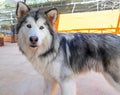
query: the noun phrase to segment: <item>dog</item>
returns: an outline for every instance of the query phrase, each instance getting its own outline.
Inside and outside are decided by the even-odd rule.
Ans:
[[[96,72],[101,72],[107,81],[114,87],[118,90],[120,90],[120,37],[116,35],[110,34],[97,34],[75,33],[57,33],[54,27],[54,26],[59,14],[58,10],[55,8],[50,9],[46,11],[43,11],[39,9],[33,9],[29,7],[29,6],[22,2],[18,2],[17,5],[16,11],[17,21],[16,29],[18,33],[18,45],[20,50],[27,58],[31,63],[37,72],[43,76],[46,84],[45,89],[43,95],[54,95],[56,94],[55,90],[58,83],[61,89],[61,95],[76,95],[74,77],[85,72],[89,72],[89,71],[93,70]]]

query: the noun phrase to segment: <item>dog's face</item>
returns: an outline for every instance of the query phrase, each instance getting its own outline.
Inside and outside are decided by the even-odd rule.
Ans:
[[[22,2],[19,2],[17,5],[16,13],[18,21],[17,27],[18,37],[18,41],[22,41],[27,45],[32,48],[41,46],[41,45],[46,43],[46,44],[50,43],[50,42],[52,38],[51,36],[52,36],[54,31],[53,28],[52,28],[57,18],[58,13],[57,9],[54,8],[49,10],[45,12],[42,12],[40,9],[36,10],[31,10],[27,5]]]

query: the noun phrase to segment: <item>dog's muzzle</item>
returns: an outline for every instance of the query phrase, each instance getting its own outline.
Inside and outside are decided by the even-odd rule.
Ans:
[[[36,36],[30,36],[29,40],[31,44],[29,45],[32,47],[37,47],[38,37]]]

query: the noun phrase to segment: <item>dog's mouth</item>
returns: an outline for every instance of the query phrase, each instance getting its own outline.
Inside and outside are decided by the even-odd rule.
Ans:
[[[31,44],[30,46],[31,48],[35,48],[38,47],[37,44]]]

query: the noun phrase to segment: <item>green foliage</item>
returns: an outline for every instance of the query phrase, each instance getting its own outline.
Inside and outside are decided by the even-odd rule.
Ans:
[[[37,2],[35,1],[31,1],[33,2],[29,2],[28,5],[37,5]]]
[[[10,7],[10,4],[8,2],[4,2],[5,9],[6,7]]]

